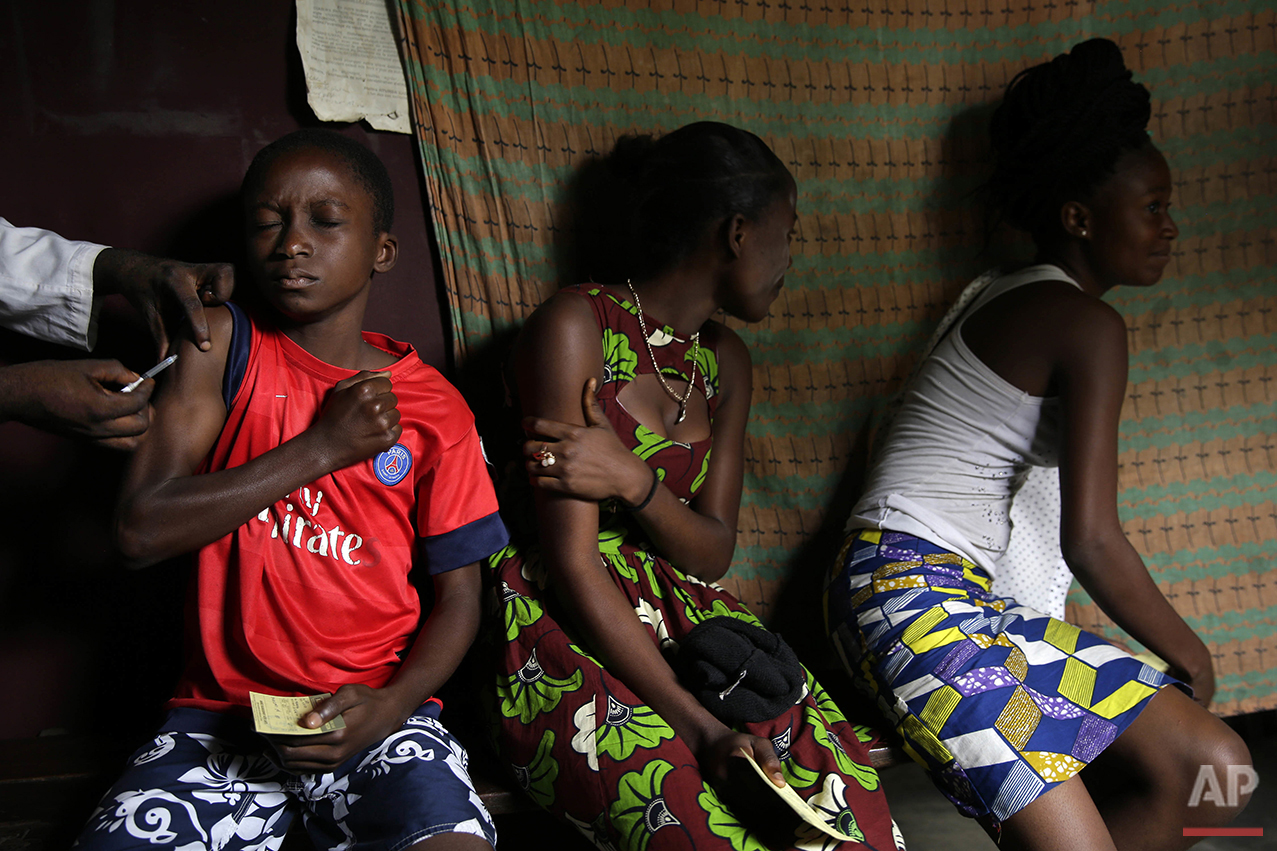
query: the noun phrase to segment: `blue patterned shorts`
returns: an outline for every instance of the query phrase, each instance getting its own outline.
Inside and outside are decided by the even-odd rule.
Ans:
[[[978,819],[995,836],[1001,823],[1056,785],[1074,776],[1130,725],[1160,688],[1178,682],[1090,633],[989,592],[991,578],[975,564],[920,537],[863,528],[848,535],[825,593],[827,626],[843,662],[858,687],[872,697],[896,727],[911,757],[925,767],[938,787],[967,815]]]
[[[78,839],[77,848],[93,850],[215,848],[221,851],[278,849],[295,815],[301,811],[305,827],[316,849],[402,849],[437,834],[455,832],[479,835],[495,846],[496,830],[467,776],[467,753],[438,720],[439,704],[435,700],[424,705],[395,733],[342,764],[333,774],[293,774],[277,766],[271,747],[242,718],[190,708],[173,709],[155,739],[132,756],[123,776],[105,795]]]

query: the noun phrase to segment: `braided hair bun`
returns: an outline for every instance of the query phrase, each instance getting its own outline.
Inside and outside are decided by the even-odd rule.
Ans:
[[[1133,81],[1116,43],[1098,37],[1081,43],[1067,53],[1017,74],[1008,85],[1003,100],[991,118],[989,127],[996,169],[984,187],[1007,222],[1032,234],[1039,244],[1058,236],[1060,208],[1068,200],[1082,200],[1113,172],[1120,155],[1149,143],[1150,95],[1145,87]]]

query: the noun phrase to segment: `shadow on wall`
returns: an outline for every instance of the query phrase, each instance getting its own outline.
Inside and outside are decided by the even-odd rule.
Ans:
[[[629,217],[624,202],[626,189],[614,178],[601,157],[590,157],[581,163],[568,181],[557,187],[553,220],[556,225],[552,248],[558,287],[588,282],[624,285],[627,250],[625,232]],[[518,327],[499,332],[481,344],[474,345],[457,372],[456,383],[473,411],[489,460],[497,476],[504,521],[518,540],[536,536],[529,517],[517,516],[508,507],[531,504],[521,493],[527,486],[523,465],[522,444],[525,439],[514,397],[514,381],[509,368]]]
[[[632,216],[627,203],[631,190],[613,175],[604,157],[592,157],[583,161],[566,183],[559,188],[553,219],[559,223],[552,248],[560,287],[583,282],[592,282],[623,286],[628,278],[630,244],[627,238]]]

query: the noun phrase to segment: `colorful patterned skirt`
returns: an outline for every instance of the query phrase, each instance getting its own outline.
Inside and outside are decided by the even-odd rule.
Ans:
[[[644,851],[671,849],[766,849],[703,777],[694,755],[668,724],[601,665],[548,588],[538,550],[523,552],[512,546],[490,560],[497,613],[492,627],[501,630],[493,649],[497,667],[492,707],[497,748],[530,798],[550,813],[571,824],[601,849]],[[807,671],[807,692],[794,706],[771,720],[743,725],[742,730],[773,741],[788,783],[832,824],[876,851],[902,848],[868,752],[869,729],[849,723]],[[668,654],[695,625],[710,617],[727,616],[758,622],[740,602],[717,586],[684,575],[668,563],[612,534],[600,533],[601,558],[654,643]],[[804,825],[793,837],[793,847],[807,849],[853,848]]]
[[[989,592],[991,577],[975,564],[920,537],[863,528],[848,535],[825,594],[827,626],[843,662],[858,687],[872,697],[896,727],[910,756],[927,770],[939,789],[965,814],[975,818],[996,838],[1004,821],[1056,785],[1074,776],[1129,726],[1161,687],[1178,682],[1090,633]]]

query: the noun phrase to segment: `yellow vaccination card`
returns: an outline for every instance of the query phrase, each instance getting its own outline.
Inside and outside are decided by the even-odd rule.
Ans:
[[[300,726],[300,719],[331,695],[326,693],[306,696],[281,696],[265,694],[249,691],[255,731],[264,734],[299,735],[315,735],[345,728],[345,721],[340,715],[316,729]]]
[[[777,787],[758,765],[751,755],[742,749],[736,753],[745,759],[757,775],[770,790],[775,793],[805,822],[831,837],[843,841],[856,841],[855,838],[844,834],[834,828],[823,818],[821,813],[805,801],[787,784],[782,787]]]

